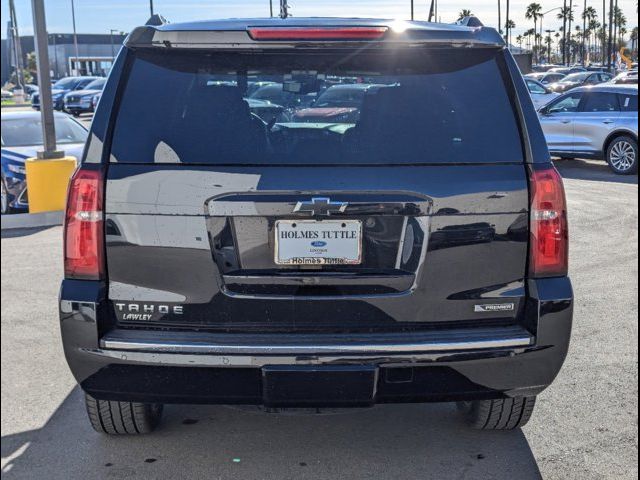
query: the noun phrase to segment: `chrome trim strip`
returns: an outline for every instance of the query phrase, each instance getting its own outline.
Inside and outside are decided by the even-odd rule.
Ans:
[[[396,260],[395,265],[395,269],[400,269],[402,257],[403,247],[404,249],[405,238],[408,221],[408,216],[405,215],[403,219],[403,224],[401,228],[400,242],[399,243]]]
[[[108,350],[131,351],[162,353],[191,353],[221,355],[310,355],[314,356],[319,355],[343,354],[373,356],[414,353],[446,352],[491,349],[525,347],[531,346],[533,342],[532,335],[522,335],[511,337],[462,341],[441,341],[393,344],[386,343],[356,344],[316,344],[302,345],[284,344],[276,345],[254,344],[208,344],[150,341],[131,341],[105,338],[100,341],[101,347]]]

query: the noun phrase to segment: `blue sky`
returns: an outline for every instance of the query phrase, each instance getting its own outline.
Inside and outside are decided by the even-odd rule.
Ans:
[[[75,0],[76,24],[78,33],[109,33],[110,28],[127,32],[146,21],[149,15],[149,0]],[[154,0],[154,9],[173,23],[182,21],[215,18],[269,16],[269,0],[212,0],[202,1]],[[410,1],[405,0],[288,0],[293,16],[351,16],[406,19],[410,18]],[[453,22],[461,8],[468,8],[487,25],[497,26],[497,0],[469,0],[465,3],[453,0],[439,0],[439,15],[444,22]],[[50,33],[72,33],[71,0],[45,0],[48,29]],[[15,0],[20,34],[28,35],[32,33],[31,0]],[[524,19],[525,6],[533,0],[511,0],[512,17],[516,23],[514,36],[533,26],[531,21]],[[637,25],[634,0],[618,0],[629,21],[628,30]],[[415,0],[416,19],[427,19],[429,0]],[[2,19],[1,36],[6,38],[6,21],[8,17],[8,0],[0,0]],[[553,12],[545,18],[544,28],[556,29],[560,25]],[[561,6],[562,0],[536,0],[546,10]],[[588,5],[594,6],[601,16],[602,0],[587,0]],[[583,0],[574,0],[578,19],[581,13]],[[274,12],[278,10],[279,0],[273,0]],[[506,0],[502,0],[503,12]]]

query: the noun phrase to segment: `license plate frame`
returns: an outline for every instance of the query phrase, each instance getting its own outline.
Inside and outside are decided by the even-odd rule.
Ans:
[[[357,265],[362,264],[362,238],[363,234],[362,221],[354,219],[344,220],[276,220],[274,228],[274,264],[281,266],[293,266],[314,265],[318,266]],[[311,234],[307,237],[299,238],[280,238],[283,231],[291,232],[295,231],[302,232],[318,232],[318,238]],[[332,235],[336,230],[338,235],[344,235],[349,238],[327,238],[323,235]],[[335,254],[328,251],[334,252],[342,250],[347,251],[349,255],[330,256]],[[303,253],[300,255],[289,254],[281,255],[285,250],[291,250]],[[326,256],[322,251],[326,246]],[[312,243],[318,243],[315,247]],[[355,231],[355,238],[352,237]]]

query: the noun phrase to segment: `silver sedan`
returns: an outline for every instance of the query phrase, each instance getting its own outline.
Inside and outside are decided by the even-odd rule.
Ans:
[[[597,86],[577,88],[558,97],[538,111],[540,120],[550,152],[554,156],[565,158],[593,158],[606,160],[616,174],[637,174],[638,167],[638,86],[603,84]]]

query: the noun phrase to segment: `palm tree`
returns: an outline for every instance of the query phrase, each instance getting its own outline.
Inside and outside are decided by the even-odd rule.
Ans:
[[[534,24],[534,35],[537,31],[537,24],[538,18],[540,18],[542,14],[542,6],[538,3],[532,3],[527,6],[525,13],[525,18],[529,20],[533,20]],[[537,44],[537,35],[535,38],[536,40],[534,43],[534,57]]]
[[[589,22],[589,30],[591,34],[590,44],[590,48],[594,53],[594,55],[597,55],[599,46],[598,39],[598,30],[601,26],[600,22],[595,18]]]
[[[567,49],[570,44],[571,40],[571,36],[570,23],[574,19],[572,7],[570,6],[568,7],[562,7],[557,15],[558,19],[563,21],[563,25],[562,30],[564,34],[563,39],[563,59],[566,61],[569,53]]]
[[[623,28],[627,25],[627,21],[626,17],[623,12],[618,6],[614,10],[614,25],[615,31],[619,34],[622,28]],[[617,35],[613,35],[616,40],[614,44],[622,41],[621,36]]]
[[[458,20],[462,20],[466,17],[474,16],[473,15],[470,9],[462,9],[459,13]]]
[[[585,1],[585,7],[582,14],[583,24],[583,45],[582,49],[583,65],[585,62],[591,47],[591,36],[594,30],[592,27],[592,22],[594,22],[597,16],[597,13],[594,7],[589,6],[588,8],[586,5],[586,0]]]
[[[527,48],[530,49],[531,49],[531,39],[535,34],[535,30],[532,28],[525,31],[524,36],[526,37],[527,41]]]
[[[624,38],[627,33],[628,33],[627,29],[623,26],[621,26],[619,30],[620,39],[619,42],[619,48],[625,48],[626,46],[626,42]]]
[[[510,19],[506,22],[505,26],[506,32],[506,41],[508,46],[511,42],[511,34],[512,30],[516,27],[515,21],[511,19]]]
[[[582,29],[580,25],[577,25],[574,27],[575,31],[574,37],[577,43],[581,48],[583,44],[583,33]],[[576,55],[576,51],[574,50],[573,54]]]
[[[591,21],[597,18],[597,12],[594,7],[588,6],[584,11],[582,15],[582,18],[588,20],[586,21]]]
[[[519,35],[516,37],[516,41],[518,44],[520,49],[522,49],[523,37],[523,35]]]

